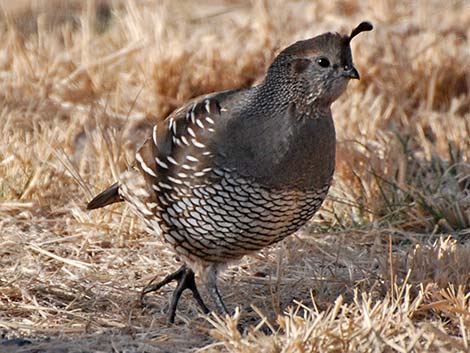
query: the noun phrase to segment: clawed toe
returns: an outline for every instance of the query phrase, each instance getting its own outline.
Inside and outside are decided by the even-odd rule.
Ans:
[[[153,283],[154,279],[145,287],[143,289],[140,296],[140,302],[143,307],[146,306],[144,299],[145,295],[151,292],[157,291],[164,286],[175,280],[177,281],[177,285],[172,295],[168,315],[168,323],[173,324],[175,319],[177,306],[182,293],[187,289],[191,290],[192,294],[202,311],[207,315],[210,311],[205,304],[197,288],[195,280],[195,274],[190,268],[184,265],[173,273],[165,277],[161,282]]]

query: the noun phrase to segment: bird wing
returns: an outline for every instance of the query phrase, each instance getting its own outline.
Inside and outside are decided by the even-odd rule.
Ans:
[[[209,177],[214,178],[214,173],[210,173],[215,166],[213,162],[214,154],[218,152],[213,149],[215,137],[231,117],[231,113],[227,103],[236,91],[228,91],[197,98],[182,107],[154,126],[151,136],[136,154],[136,160],[139,167],[155,191],[173,190],[189,186],[193,187],[205,181]]]
[[[243,96],[243,90],[219,92],[199,97],[194,99],[172,113],[168,117],[154,125],[151,135],[136,153],[136,164],[144,176],[148,185],[157,192],[183,189],[187,186],[194,186],[204,182],[207,177],[215,178],[214,173],[209,173],[213,167],[213,135],[225,126],[228,119],[232,118],[228,102],[235,97],[238,91]],[[124,200],[120,191],[119,181],[92,199],[87,206],[89,210],[104,207],[110,204]]]

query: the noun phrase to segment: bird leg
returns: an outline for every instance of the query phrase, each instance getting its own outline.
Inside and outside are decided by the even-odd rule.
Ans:
[[[231,315],[227,308],[219,291],[217,285],[217,278],[218,272],[216,266],[211,266],[207,268],[204,274],[205,276],[205,285],[210,295],[212,300],[216,306],[219,312],[227,315]]]
[[[144,296],[150,292],[157,291],[162,287],[175,280],[177,281],[177,285],[172,295],[168,315],[168,323],[173,324],[175,319],[177,305],[181,296],[185,289],[191,290],[192,294],[202,311],[206,314],[210,312],[203,300],[197,288],[195,281],[195,274],[190,268],[184,265],[181,268],[167,276],[161,281],[157,283],[152,283],[154,279],[142,290],[140,298],[141,305],[145,307]]]

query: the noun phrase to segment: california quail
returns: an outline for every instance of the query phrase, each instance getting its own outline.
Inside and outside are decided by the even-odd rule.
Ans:
[[[309,220],[319,208],[326,196],[332,180],[335,164],[335,132],[330,106],[345,90],[350,79],[359,79],[359,74],[353,65],[350,44],[351,39],[361,32],[373,30],[370,23],[362,22],[347,36],[336,33],[326,33],[307,40],[297,42],[282,51],[271,64],[263,82],[251,88],[219,92],[194,99],[154,126],[151,136],[135,155],[139,174],[128,172],[123,175],[120,181],[94,198],[88,205],[88,209],[99,208],[120,200],[126,200],[144,220],[149,233],[159,235],[186,263],[177,271],[156,284],[150,284],[142,291],[142,296],[174,280],[178,282],[170,305],[169,322],[173,322],[179,298],[185,289],[190,289],[205,314],[209,312],[196,287],[193,271],[199,271],[211,297],[220,312],[228,312],[216,285],[217,274],[229,263],[283,239],[297,230]]]

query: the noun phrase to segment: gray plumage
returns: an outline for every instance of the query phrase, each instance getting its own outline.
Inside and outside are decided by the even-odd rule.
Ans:
[[[178,280],[178,288],[175,292],[170,313],[170,321],[174,321],[174,313],[181,292],[190,287],[204,312],[208,310],[200,297],[195,284],[183,285],[187,274],[194,283],[194,270],[200,271],[212,297],[220,310],[227,311],[216,285],[217,273],[228,263],[283,239],[297,230],[309,220],[323,203],[332,180],[335,163],[335,130],[329,106],[345,91],[349,79],[358,79],[359,75],[353,64],[349,42],[358,33],[373,29],[369,23],[363,22],[348,36],[330,32],[292,45],[281,52],[272,63],[263,82],[253,88],[215,93],[195,99],[171,114],[155,126],[150,137],[136,155],[137,164],[145,180],[128,173],[120,181],[91,201],[88,207],[94,209],[122,199],[129,202],[144,221],[150,233],[160,235],[188,265],[163,280]],[[163,284],[156,284],[152,289],[158,289]]]

